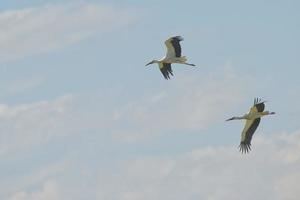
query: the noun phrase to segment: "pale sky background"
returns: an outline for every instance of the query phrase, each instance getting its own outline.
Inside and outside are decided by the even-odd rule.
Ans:
[[[0,199],[7,200],[205,200],[267,200],[300,200],[300,109],[299,105],[300,75],[300,2],[296,0],[257,0],[249,1],[227,0],[162,1],[118,0],[111,1],[81,0],[31,0],[25,1],[12,0],[0,2]],[[268,101],[265,109],[278,113],[263,119],[253,139],[251,153],[243,156],[238,150],[243,121],[224,122],[226,118],[247,113],[256,96]],[[155,58],[161,58],[165,52],[164,42],[169,36],[182,35],[185,39],[182,44],[183,52],[197,68],[173,65],[174,76],[169,81],[165,81],[156,64],[146,68],[145,64]]]

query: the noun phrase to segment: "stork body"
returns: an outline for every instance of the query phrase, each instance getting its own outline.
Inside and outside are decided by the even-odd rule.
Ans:
[[[249,113],[244,115],[240,117],[233,117],[225,121],[236,120],[246,120],[246,123],[241,135],[241,140],[239,148],[242,153],[248,153],[251,149],[251,143],[252,137],[258,126],[262,117],[275,114],[275,112],[265,111],[264,110],[265,106],[265,102],[263,102],[259,99],[256,98],[254,101],[254,106],[250,109]]]
[[[145,65],[147,66],[151,64],[156,63],[159,65],[159,68],[163,75],[165,79],[170,79],[170,75],[173,75],[173,73],[171,65],[173,63],[183,64],[191,66],[196,66],[193,64],[187,63],[187,59],[186,56],[182,56],[181,53],[182,50],[181,49],[180,41],[182,41],[184,39],[180,36],[174,36],[176,37],[172,37],[165,41],[165,44],[167,48],[167,52],[166,54],[162,59],[158,60],[154,60],[150,62],[147,64]]]

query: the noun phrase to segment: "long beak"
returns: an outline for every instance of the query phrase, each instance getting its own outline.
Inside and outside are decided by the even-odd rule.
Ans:
[[[225,121],[229,121],[234,120],[234,117],[230,118]]]
[[[152,60],[151,62],[148,63],[144,66],[147,66],[151,64],[153,64]]]

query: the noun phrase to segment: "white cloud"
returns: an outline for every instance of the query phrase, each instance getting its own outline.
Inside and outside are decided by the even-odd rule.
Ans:
[[[220,121],[224,121],[224,113],[241,101],[246,85],[235,75],[234,71],[225,68],[212,75],[211,73],[208,77],[194,76],[188,78],[177,76],[176,78],[182,80],[166,86],[152,94],[149,94],[145,97],[141,98],[134,102],[131,102],[126,105],[120,106],[115,108],[113,114],[113,118],[115,122],[114,128],[120,130],[116,132],[116,137],[126,140],[134,140],[146,136],[175,131],[181,131],[185,133],[191,131],[202,131],[207,128],[213,123]],[[127,129],[122,126],[125,120]]]
[[[13,95],[22,93],[27,92],[39,86],[44,82],[44,78],[40,77],[32,77],[30,78],[29,78],[21,80],[16,80],[11,82],[6,86],[7,85],[2,86],[2,90],[5,95]]]
[[[81,200],[86,199],[83,194],[87,194],[94,199],[118,200],[183,199],[191,200],[198,199],[218,200],[225,199],[240,200],[242,195],[244,200],[252,199],[295,200],[300,197],[300,189],[297,183],[300,176],[299,168],[300,164],[300,130],[293,133],[274,134],[267,136],[255,135],[253,142],[253,150],[247,155],[241,155],[236,146],[213,146],[195,149],[186,153],[179,153],[172,156],[146,155],[133,155],[126,159],[121,159],[111,163],[109,167],[82,162],[80,156],[64,158],[69,161],[68,166],[59,167],[59,173],[54,170],[48,170],[27,175],[18,183],[10,182],[8,186],[3,182],[2,192],[8,200],[47,199]],[[231,106],[237,101],[234,97],[224,97],[226,92],[235,91],[237,93],[243,89],[233,86],[238,79],[230,73],[229,79],[227,75],[222,78],[212,76],[209,83],[197,85],[194,93],[181,89],[180,85],[175,87],[173,91],[168,88],[149,98],[143,98],[139,105],[122,106],[123,110],[119,110],[115,113],[109,112],[102,108],[109,106],[102,101],[91,105],[86,102],[78,111],[74,111],[74,98],[63,97],[53,101],[14,106],[0,105],[1,133],[3,138],[9,138],[0,147],[14,148],[25,149],[37,144],[43,144],[64,132],[71,133],[75,131],[96,128],[99,132],[99,142],[107,130],[116,135],[120,127],[129,123],[131,125],[125,128],[129,138],[135,132],[140,130],[139,135],[148,134],[146,120],[149,116],[154,117],[155,112],[169,118],[176,123],[182,122],[173,126],[161,123],[154,127],[161,134],[168,130],[188,129],[192,123],[186,122],[184,118],[189,112],[200,118],[199,122],[205,125],[193,126],[192,130],[201,130],[222,117],[218,112]],[[172,108],[180,104],[187,105],[187,113],[180,109],[183,118],[177,119]],[[211,120],[205,121],[191,108],[199,109],[203,111],[200,115],[211,115]],[[206,106],[201,104],[202,98],[214,98],[212,105]],[[184,85],[193,87],[199,80],[192,80]],[[186,104],[191,98],[195,100],[196,104]],[[221,101],[223,106],[215,108]],[[167,105],[167,112],[161,111]],[[181,97],[182,93],[190,98]],[[141,125],[133,126],[141,121]],[[198,90],[201,95],[197,98]],[[107,107],[108,111],[111,111],[111,107]],[[178,97],[170,101],[174,96]],[[81,134],[87,134],[84,130]],[[102,160],[102,156],[96,159]],[[81,109],[86,110],[83,114]]]
[[[17,176],[14,174],[10,174],[9,179],[5,179],[0,182],[1,189],[0,190],[0,198],[9,200],[26,199],[31,199],[35,198],[40,197],[47,199],[49,195],[58,195],[59,189],[59,184],[55,179],[67,170],[70,166],[67,160],[59,161],[55,163],[51,163],[45,166],[38,168],[34,168],[34,170],[28,170],[27,173],[21,176]]]
[[[36,191],[31,193],[25,192],[19,192],[14,195],[9,199],[12,200],[55,200],[53,199],[58,200],[59,198],[59,192],[57,184],[53,181],[46,181],[43,185],[40,191]]]
[[[293,134],[284,134],[271,136],[270,138],[262,137],[256,138],[260,142],[254,142],[253,147],[253,151],[248,155],[241,155],[238,151],[236,147],[211,147],[195,149],[191,152],[170,157],[145,157],[132,159],[122,165],[118,169],[118,173],[110,174],[102,174],[99,178],[99,199],[117,200],[133,200],[137,199],[141,200],[160,199],[168,200],[175,199],[181,199],[194,200],[198,199],[219,200],[225,199],[240,200],[241,198],[245,200],[252,199],[261,200],[265,199],[284,200],[295,200],[300,198],[300,187],[297,183],[300,176],[300,158],[294,159],[292,163],[283,159],[297,154],[300,150],[300,140],[293,140],[300,137],[300,130]]]
[[[71,4],[49,5],[38,7],[27,8],[16,10],[12,10],[0,12],[0,25],[1,29],[0,34],[0,61],[10,60],[57,49],[80,41],[89,37],[100,33],[107,32],[126,25],[131,22],[134,17],[132,13],[128,10],[121,10],[113,7],[100,4],[93,4],[83,3],[81,4]]]
[[[126,158],[115,158],[109,163],[102,163],[103,156],[93,157],[84,151],[108,152],[106,157],[113,157],[115,153],[124,149],[106,149],[106,147],[72,145],[79,148],[72,150],[76,156],[65,155],[61,156],[72,163],[57,170],[42,170],[35,173],[26,174],[20,183],[15,179],[7,183],[2,180],[0,195],[9,200],[44,199],[52,199],[77,200],[86,199],[83,194],[88,194],[91,199],[121,200],[180,199],[192,200],[197,199],[205,199],[212,200],[227,199],[238,200],[242,198],[246,200],[250,199],[297,200],[300,196],[298,182],[300,175],[299,171],[300,163],[300,130],[290,134],[285,133],[266,136],[255,135],[253,142],[253,149],[249,155],[241,155],[236,146],[227,146],[198,148],[186,153],[180,153],[169,156],[134,154]],[[179,81],[173,81],[171,85],[166,85],[152,94],[147,94],[132,102],[121,101],[122,104],[111,102],[111,96],[97,97],[93,100],[86,97],[78,99],[68,96],[59,98],[53,101],[47,101],[21,105],[11,106],[4,104],[0,106],[0,155],[10,155],[9,152],[27,150],[29,153],[32,146],[45,144],[55,137],[59,137],[76,132],[84,136],[88,140],[98,139],[95,143],[100,145],[106,142],[106,134],[111,134],[118,139],[134,141],[136,138],[164,134],[169,131],[180,131],[184,134],[190,131],[200,131],[207,128],[216,122],[224,120],[223,113],[234,106],[240,101],[246,86],[231,70],[225,69],[225,73],[217,73],[206,78],[190,77],[186,80],[178,75]],[[97,137],[89,137],[86,130],[96,130]],[[83,161],[82,155],[87,155],[87,163]],[[136,142],[130,143],[135,149]],[[76,155],[79,151],[83,151],[81,155]],[[99,159],[99,163],[92,163]],[[3,156],[2,160],[8,158]]]
[[[72,134],[83,134],[88,130],[98,132],[99,135],[108,134],[118,140],[125,141],[135,141],[138,139],[144,139],[174,131],[180,131],[184,134],[191,131],[202,131],[210,126],[213,122],[224,121],[223,113],[240,101],[243,92],[243,88],[242,84],[235,84],[240,81],[233,72],[226,70],[224,74],[221,69],[222,73],[218,73],[203,80],[191,77],[190,79],[183,80],[177,85],[170,85],[153,93],[140,98],[133,102],[128,102],[124,101],[120,104],[110,102],[112,98],[119,98],[119,96],[91,97],[74,98],[70,96],[64,96],[52,101],[44,101],[11,106],[6,104],[0,104],[0,156],[6,155],[7,153],[30,147],[46,144],[54,138],[61,137]],[[17,83],[17,90],[21,84]],[[94,101],[88,102],[92,97]]]
[[[53,101],[43,101],[35,103],[12,106],[4,104],[0,104],[0,157],[10,152],[13,152],[17,150],[26,149],[34,145],[41,145],[47,143],[53,136],[62,136],[69,133],[71,128],[70,123],[72,120],[71,112],[69,110],[72,100],[72,96],[65,96]]]
[[[276,134],[269,137],[259,136],[255,138],[252,152],[247,155],[242,155],[235,146],[208,147],[198,148],[186,153],[181,153],[171,156],[144,156],[131,158],[117,162],[115,166],[104,169],[100,167],[95,171],[89,170],[89,166],[79,160],[74,160],[57,173],[49,171],[52,175],[43,175],[43,179],[36,179],[35,189],[28,189],[24,187],[8,196],[7,200],[48,199],[81,200],[86,199],[87,195],[93,199],[120,200],[149,200],[153,199],[164,200],[184,199],[191,200],[201,199],[216,200],[228,199],[237,200],[243,199],[248,200],[252,199],[261,200],[267,199],[280,200],[297,200],[300,196],[300,187],[298,183],[300,176],[300,158],[291,161],[283,159],[300,151],[300,140],[293,140],[300,137],[300,131],[290,134]],[[82,171],[89,171],[92,173],[82,173]],[[29,186],[34,184],[31,179]],[[72,170],[75,174],[69,173]]]

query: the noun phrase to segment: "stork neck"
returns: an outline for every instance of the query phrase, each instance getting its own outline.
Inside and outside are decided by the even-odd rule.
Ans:
[[[243,115],[245,116],[236,117],[236,119],[240,120],[245,119],[247,119],[247,115]]]
[[[234,120],[240,120],[247,119],[247,116],[245,115],[243,116],[238,116],[231,118]]]

